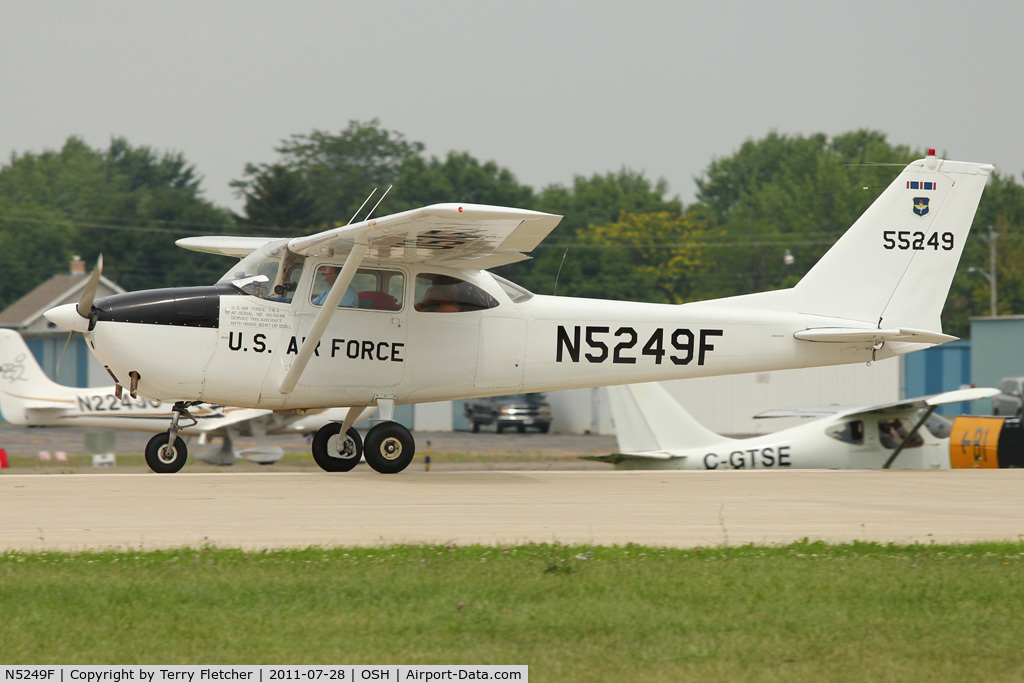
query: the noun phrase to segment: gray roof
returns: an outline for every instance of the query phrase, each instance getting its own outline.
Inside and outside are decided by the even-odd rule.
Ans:
[[[77,303],[88,279],[88,275],[76,274],[61,274],[52,277],[0,312],[0,327],[25,329],[40,321],[45,311],[55,306],[65,303]],[[96,296],[99,297],[114,293],[120,293],[125,290],[109,279],[101,276],[100,283]]]

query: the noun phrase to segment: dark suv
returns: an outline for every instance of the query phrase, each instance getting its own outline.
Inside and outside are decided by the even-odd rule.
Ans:
[[[507,428],[516,428],[521,434],[528,427],[535,427],[542,433],[548,433],[552,419],[551,409],[543,393],[527,393],[503,396],[469,399],[465,401],[465,414],[472,424],[472,432],[478,432],[481,425],[493,425],[496,432],[501,433]]]

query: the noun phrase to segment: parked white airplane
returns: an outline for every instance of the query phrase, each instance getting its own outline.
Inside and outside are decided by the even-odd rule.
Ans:
[[[439,204],[289,239],[219,236],[181,239],[178,245],[242,258],[216,285],[131,292],[93,300],[100,269],[96,268],[80,302],[51,309],[46,317],[65,328],[85,334],[91,351],[129,394],[176,401],[169,430],[152,438],[146,458],[166,472],[181,469],[188,451],[177,438],[178,422],[197,401],[288,411],[352,405],[334,442],[329,424],[312,443],[318,464],[363,455],[374,470],[398,473],[411,464],[416,446],[409,430],[392,420],[398,404],[861,362],[896,356],[954,339],[941,332],[940,314],[992,165],[939,160],[932,149],[926,158],[910,163],[794,288],[678,305],[536,295],[484,269],[522,260],[557,225],[561,216],[505,207]],[[352,426],[366,407],[378,407],[382,420],[366,433],[365,444]]]
[[[858,469],[863,468],[950,469],[949,435],[951,424],[933,413],[939,405],[992,397],[998,389],[986,388],[964,389],[882,405],[855,407],[828,406],[819,408],[768,411],[756,417],[817,417],[813,421],[767,435],[736,439],[724,437],[707,429],[694,418],[658,382],[607,388],[619,447],[619,453],[586,458],[611,463],[622,469]]]
[[[21,336],[13,330],[0,329],[0,410],[7,421],[16,425],[39,426],[52,425],[151,432],[165,427],[171,416],[172,405],[125,394],[117,398],[114,386],[91,388],[72,388],[54,382],[45,374]],[[196,423],[181,430],[184,435],[197,437],[200,448],[196,455],[198,459],[217,465],[229,465],[242,459],[266,465],[278,461],[283,455],[282,449],[266,440],[267,436],[289,434],[303,435],[312,433],[333,420],[343,420],[347,409],[334,409],[311,415],[276,414],[269,410],[203,405],[192,410]],[[235,443],[237,439],[252,439],[255,443],[241,448]]]

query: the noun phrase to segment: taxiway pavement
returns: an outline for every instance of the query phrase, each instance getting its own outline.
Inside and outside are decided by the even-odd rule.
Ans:
[[[222,547],[265,548],[415,543],[506,544],[543,541],[576,544],[645,544],[682,547],[791,542],[805,538],[835,542],[858,540],[905,543],[1018,540],[1024,536],[1024,470],[874,471],[811,471],[680,472],[572,471],[407,472],[389,477],[368,471],[342,474],[304,473],[55,474],[0,476],[0,549],[40,550],[145,549],[212,544]]]

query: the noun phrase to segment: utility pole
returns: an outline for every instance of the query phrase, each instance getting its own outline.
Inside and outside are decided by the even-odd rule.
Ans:
[[[989,233],[987,238],[984,239],[989,243],[990,257],[989,271],[978,267],[969,267],[967,272],[976,272],[981,274],[990,284],[990,317],[997,317],[997,285],[996,242],[999,235],[995,231],[993,226],[989,226]]]
[[[989,234],[988,239],[990,254],[990,316],[995,317],[997,314],[997,277],[996,254],[996,242],[999,234],[994,231],[994,226],[989,226]]]

